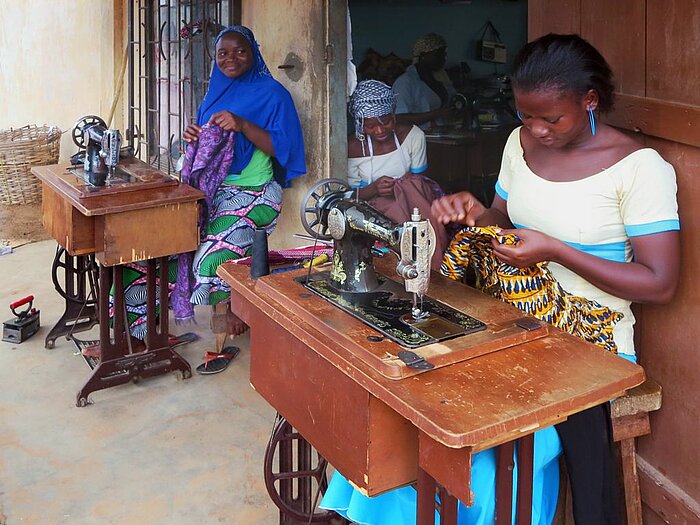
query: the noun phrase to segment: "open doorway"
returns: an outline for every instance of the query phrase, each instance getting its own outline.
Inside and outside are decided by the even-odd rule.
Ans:
[[[435,33],[443,37],[447,45],[444,72],[454,88],[447,100],[443,97],[442,103],[453,108],[449,118],[420,124],[426,135],[429,176],[438,182],[446,193],[469,189],[485,203],[490,203],[503,147],[508,136],[517,123],[513,106],[509,78],[514,55],[527,40],[527,0],[348,0],[352,32],[353,60],[357,68],[358,80],[377,79],[390,85],[414,63],[414,44],[419,37],[428,33]]]

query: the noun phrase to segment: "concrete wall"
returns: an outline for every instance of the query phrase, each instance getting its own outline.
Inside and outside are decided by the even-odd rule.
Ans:
[[[0,130],[30,124],[58,125],[62,131],[69,131],[78,118],[90,114],[98,115],[107,120],[114,92],[115,66],[115,41],[114,37],[115,5],[112,0],[0,0],[0,109]],[[64,133],[61,145],[61,158],[65,159],[77,151],[70,137],[70,133]],[[117,19],[122,15],[117,6]]]
[[[271,248],[298,246],[306,242],[292,237],[294,233],[304,233],[299,217],[300,202],[310,186],[319,180],[330,176],[346,178],[347,157],[345,104],[346,60],[346,0],[242,0],[242,23],[252,29],[261,47],[261,51],[271,72],[292,94],[303,127],[307,167],[307,174],[293,182],[293,187],[285,191],[282,214],[278,225],[270,240]],[[326,43],[332,43],[334,56],[329,63],[326,59]],[[277,67],[287,62],[296,64],[293,69],[282,70]]]

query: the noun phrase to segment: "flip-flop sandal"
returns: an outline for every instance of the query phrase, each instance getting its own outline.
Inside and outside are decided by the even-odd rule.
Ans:
[[[206,375],[214,374],[222,372],[227,368],[230,363],[240,352],[240,348],[234,346],[230,346],[224,348],[222,353],[210,352],[206,352],[203,363],[196,368],[196,370],[199,374]]]
[[[169,334],[168,345],[172,348],[193,342],[194,342],[200,339],[200,336],[197,334],[192,332],[188,332],[183,334],[177,335]]]
[[[90,344],[84,347],[80,350],[83,356],[90,358],[99,360],[101,356],[101,351],[99,341],[95,344]]]

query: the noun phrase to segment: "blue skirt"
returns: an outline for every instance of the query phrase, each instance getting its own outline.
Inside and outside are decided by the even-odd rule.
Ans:
[[[402,487],[372,498],[365,496],[356,489],[337,471],[333,476],[321,503],[321,508],[333,510],[347,519],[360,525],[416,525],[416,490],[410,486]],[[556,509],[559,487],[559,469],[558,458],[562,452],[560,440],[554,427],[549,427],[535,433],[532,525],[551,525]],[[494,524],[496,483],[496,449],[488,449],[475,454],[472,459],[471,489],[474,494],[474,505],[467,507],[460,502],[458,510],[458,525],[489,525]],[[514,477],[513,502],[516,502],[517,476],[517,456]],[[513,509],[513,522],[515,517],[515,503]],[[436,523],[440,522],[436,512]]]

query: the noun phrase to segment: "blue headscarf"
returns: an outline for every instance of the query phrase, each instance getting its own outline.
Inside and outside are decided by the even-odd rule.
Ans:
[[[241,34],[251,46],[254,61],[250,69],[239,77],[232,79],[221,72],[215,60],[208,89],[197,115],[197,124],[201,126],[207,123],[213,114],[223,110],[227,110],[257,125],[269,133],[275,153],[275,157],[284,172],[279,182],[288,187],[290,180],[306,173],[303,137],[300,122],[291,95],[281,84],[272,77],[265,63],[253,34],[251,30],[243,26],[232,26],[223,30],[216,38],[216,45],[226,33],[233,32]],[[255,147],[242,133],[237,133],[234,143],[234,158],[228,173],[241,173],[251,160]]]

